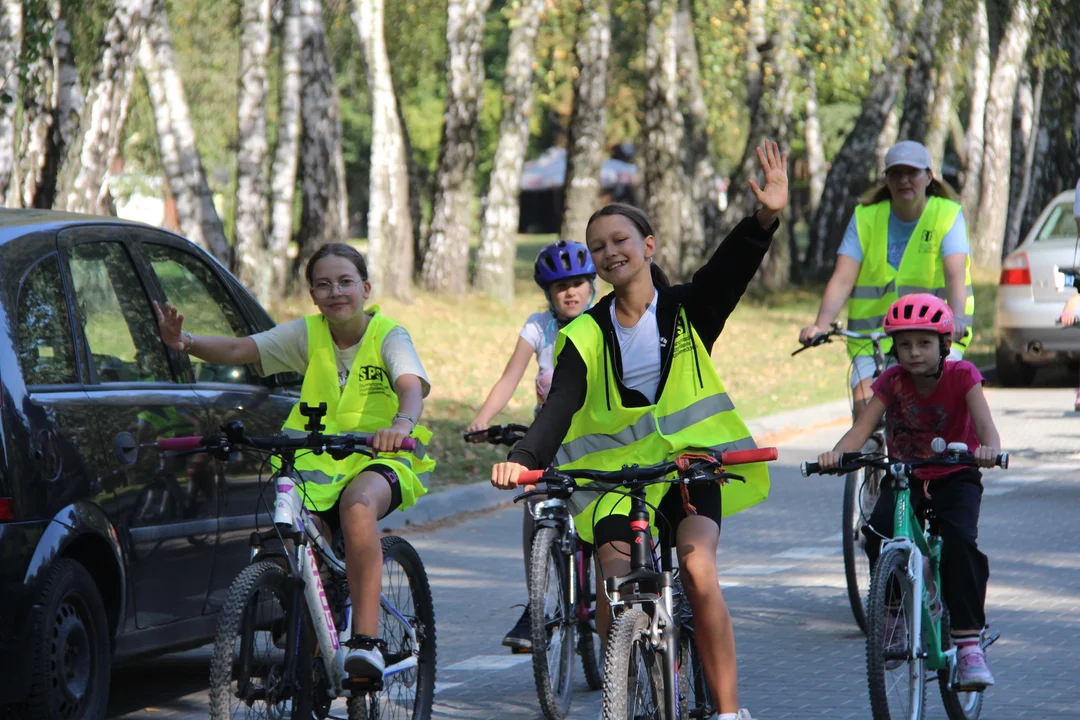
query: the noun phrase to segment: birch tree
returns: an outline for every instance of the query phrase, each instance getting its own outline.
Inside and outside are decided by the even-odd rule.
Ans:
[[[5,0],[0,10],[0,203],[5,198],[16,167],[16,132],[15,117],[17,105],[15,101],[19,94],[19,79],[16,65],[22,50],[22,32],[23,8],[21,3],[16,0]]]
[[[1004,247],[1004,254],[1011,252],[1018,244],[1027,206],[1031,195],[1035,155],[1041,120],[1042,101],[1045,85],[1045,66],[1041,65],[1037,68],[1035,83],[1033,89],[1028,82],[1024,92],[1018,93],[1017,106],[1022,116],[1016,124],[1019,137],[1014,138],[1014,158],[1017,162],[1012,174],[1014,178],[1019,180],[1019,185],[1015,185],[1008,212],[1008,222]]]
[[[961,180],[961,202],[966,218],[973,218],[978,208],[981,185],[985,131],[985,117],[991,70],[988,14],[985,0],[976,0],[971,28],[966,39],[973,59],[969,96],[970,107],[968,118],[964,156],[967,160]]]
[[[522,171],[528,142],[529,120],[533,98],[532,83],[536,52],[536,40],[545,0],[520,0],[511,23],[512,28],[502,89],[502,111],[497,145],[487,198],[482,219],[475,282],[477,290],[505,304],[512,303],[514,295],[514,269],[516,238],[520,211],[519,198]]]
[[[900,116],[898,131],[898,139],[924,143],[928,130],[928,120],[929,98],[932,92],[931,78],[938,52],[938,42],[944,7],[944,0],[925,0],[919,18],[913,44],[914,56],[911,66],[908,72],[902,112]]]
[[[582,0],[578,34],[575,44],[576,57],[573,107],[570,121],[565,180],[563,190],[564,203],[560,234],[562,238],[583,242],[588,218],[598,208],[601,189],[600,176],[605,156],[606,106],[608,60],[611,49],[611,31],[610,0]]]
[[[118,152],[122,130],[126,116],[135,63],[135,57],[149,13],[150,0],[115,0],[112,13],[106,23],[102,43],[102,54],[95,67],[84,101],[78,128],[72,139],[61,167],[55,207],[72,212],[107,212],[105,177],[109,167]]]
[[[164,0],[153,0],[149,18],[139,46],[138,63],[146,81],[154,117],[160,158],[170,190],[175,200],[181,233],[193,242],[208,250],[220,260],[227,263],[229,250],[221,222],[213,202],[197,145],[182,81],[176,67],[175,57]]]
[[[301,222],[298,237],[299,251],[296,262],[297,280],[303,280],[303,270],[308,259],[325,242],[343,242],[348,239],[347,200],[341,138],[342,133],[333,68],[328,57],[321,0],[300,0],[301,35],[301,129],[299,171],[302,194]]]
[[[807,151],[807,168],[809,191],[807,214],[808,219],[813,217],[817,210],[824,188],[826,177],[826,164],[823,139],[818,111],[818,100],[815,69],[811,65],[807,70],[807,97],[804,113],[805,117],[804,132],[805,144]]]
[[[926,136],[924,143],[930,153],[933,169],[940,175],[944,158],[946,142],[950,131],[950,121],[955,116],[954,105],[955,84],[957,75],[961,70],[957,65],[961,50],[961,35],[957,30],[947,24],[944,34],[948,35],[944,45],[947,49],[943,57],[938,60],[932,95],[929,101]],[[959,148],[958,152],[962,152],[963,148]]]
[[[291,272],[287,252],[293,235],[293,209],[296,186],[300,131],[301,73],[300,58],[302,43],[299,0],[284,0],[282,24],[277,140],[271,177],[271,208],[268,250],[273,296],[278,299],[286,295]]]
[[[436,175],[433,214],[421,274],[422,283],[428,290],[459,295],[467,290],[468,243],[473,230],[473,208],[479,119],[481,108],[484,69],[482,57],[485,15],[491,0],[448,0],[446,103],[438,169]]]
[[[985,133],[978,210],[974,220],[973,257],[980,265],[995,267],[1000,266],[1007,219],[1010,180],[1011,124],[1013,107],[1021,65],[1025,56],[1039,7],[1035,0],[1016,0],[1001,41],[990,82],[985,118]]]

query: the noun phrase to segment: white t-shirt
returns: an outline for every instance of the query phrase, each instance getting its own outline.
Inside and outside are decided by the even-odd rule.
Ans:
[[[559,330],[559,326],[551,311],[535,313],[529,316],[520,333],[520,337],[527,342],[534,351],[538,367],[536,379],[536,390],[538,406],[544,402],[550,389],[550,384],[554,366],[554,348]]]
[[[654,297],[646,310],[632,328],[625,328],[620,325],[616,317],[614,301],[610,306],[611,320],[619,343],[622,362],[622,379],[625,386],[640,392],[651,402],[655,403],[657,391],[662,373],[661,362],[660,339],[656,315],[658,293],[654,291]]]
[[[262,375],[271,375],[289,371],[305,374],[308,364],[308,343],[306,319],[300,318],[251,336],[259,350],[260,360],[258,369]],[[397,325],[386,334],[381,349],[382,360],[394,384],[401,375],[411,374],[420,378],[424,398],[430,391],[430,383],[406,328]],[[344,386],[361,344],[362,342],[345,349],[334,346],[340,386]]]

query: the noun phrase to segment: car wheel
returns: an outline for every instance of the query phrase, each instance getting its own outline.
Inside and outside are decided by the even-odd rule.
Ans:
[[[63,557],[53,563],[32,616],[34,642],[30,696],[27,702],[28,717],[50,720],[90,720],[104,717],[109,689],[110,663],[110,641],[105,609],[96,585],[88,571],[76,561]]]
[[[997,377],[1004,387],[1030,387],[1037,369],[1021,361],[1017,355],[1006,348],[998,346],[995,353]]]

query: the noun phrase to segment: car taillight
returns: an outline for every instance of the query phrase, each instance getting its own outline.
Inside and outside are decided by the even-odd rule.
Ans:
[[[1028,260],[1026,253],[1019,253],[1009,256],[1004,260],[999,281],[999,285],[1031,285],[1031,275]]]
[[[14,513],[13,500],[10,498],[0,498],[0,522],[10,521],[14,520]]]

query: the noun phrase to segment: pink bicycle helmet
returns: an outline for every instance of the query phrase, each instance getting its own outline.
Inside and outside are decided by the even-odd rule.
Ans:
[[[934,295],[926,293],[905,295],[892,304],[886,314],[884,321],[884,332],[889,335],[904,331],[929,331],[944,335],[952,334],[954,326],[954,316],[947,303]]]

